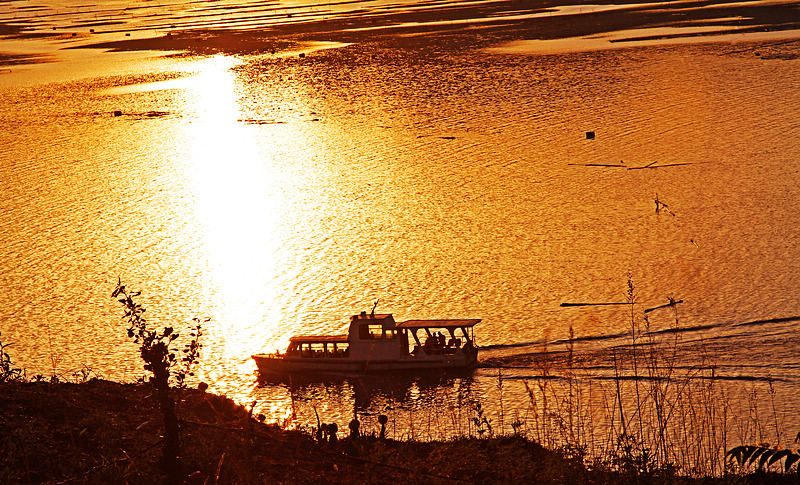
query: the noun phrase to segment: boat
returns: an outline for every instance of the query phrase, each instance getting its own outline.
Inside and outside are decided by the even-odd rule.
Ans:
[[[291,337],[285,353],[261,353],[252,355],[261,375],[326,374],[348,375],[395,371],[418,371],[434,369],[468,369],[474,367],[477,362],[478,349],[475,343],[473,328],[481,319],[448,319],[395,321],[392,314],[375,314],[373,309],[372,313],[362,312],[351,317],[347,335],[300,335]]]

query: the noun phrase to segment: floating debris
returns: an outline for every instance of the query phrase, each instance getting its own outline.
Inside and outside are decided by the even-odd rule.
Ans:
[[[658,161],[654,161],[644,166],[636,167],[629,167],[628,170],[635,170],[651,168],[661,168],[679,166],[688,165],[692,165],[696,163],[690,162],[676,163],[657,165]]]
[[[657,163],[659,163],[656,161],[654,161],[644,166],[636,167],[629,167],[628,170],[637,170],[642,169],[649,168],[653,166]]]
[[[683,300],[677,300],[671,297],[667,297],[668,301],[668,303],[654,307],[650,308],[644,310],[644,313],[648,313],[656,310],[668,307],[674,306],[680,303],[683,303]]]
[[[658,216],[662,210],[668,214],[674,217],[676,214],[669,209],[668,205],[659,199],[658,195],[657,193],[654,200],[655,204],[655,212]]]
[[[642,166],[629,167],[625,166],[623,161],[621,159],[619,163],[568,163],[568,165],[576,166],[597,167],[607,167],[626,168],[629,170],[639,170],[653,168],[662,168],[688,165],[692,165],[698,162],[686,162],[663,164],[659,165],[657,161],[654,161]],[[700,162],[698,163],[709,163],[707,162]]]
[[[285,124],[285,121],[265,119],[255,119],[250,118],[246,119],[238,119],[237,122],[253,125],[260,125],[281,124]]]
[[[150,111],[139,113],[124,113],[120,110],[116,110],[112,112],[114,117],[119,117],[124,116],[132,118],[138,120],[171,116],[173,113],[166,111]]]
[[[588,131],[584,133],[587,140],[591,140],[595,139],[595,132],[593,131]]]
[[[604,167],[625,168],[629,168],[624,165],[618,164],[590,163],[569,163],[568,165],[576,166],[597,167]]]
[[[563,302],[559,305],[562,307],[567,307],[590,306],[599,306],[620,305],[627,305],[631,303],[627,302],[603,302],[581,303]]]

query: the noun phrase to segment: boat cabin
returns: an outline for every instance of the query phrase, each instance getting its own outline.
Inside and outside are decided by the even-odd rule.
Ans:
[[[351,344],[351,357],[358,359],[366,359],[380,355],[404,355],[424,353],[431,354],[454,353],[460,349],[474,348],[472,328],[481,319],[443,320],[412,320],[396,323],[391,314],[377,314],[362,312],[351,317],[348,339]]]
[[[348,339],[351,344],[351,357],[357,360],[368,360],[377,356],[384,356],[384,358],[395,358],[409,353],[407,336],[398,329],[392,314],[378,314],[362,312],[360,314],[352,316],[350,320]]]

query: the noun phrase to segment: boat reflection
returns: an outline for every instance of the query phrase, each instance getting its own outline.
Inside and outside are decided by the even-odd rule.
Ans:
[[[333,396],[338,400],[351,401],[350,408],[359,413],[369,414],[396,408],[414,408],[451,391],[460,394],[468,393],[473,383],[472,371],[468,369],[442,369],[421,374],[411,371],[399,371],[366,375],[318,376],[309,375],[293,376],[259,375],[258,384],[260,388],[281,387],[290,391],[293,401],[314,402],[321,399],[330,402]]]

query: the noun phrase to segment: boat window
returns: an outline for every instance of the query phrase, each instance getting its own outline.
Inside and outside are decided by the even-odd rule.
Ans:
[[[399,330],[397,329],[386,329],[385,332],[385,337],[386,339],[390,339],[397,338],[399,334]]]
[[[347,357],[349,348],[349,343],[338,342],[333,344],[334,348],[332,352],[332,357]]]
[[[320,353],[324,352],[324,343],[311,343],[310,346],[310,350],[315,353]]]
[[[362,339],[379,339],[383,338],[383,330],[382,325],[378,324],[376,325],[362,325],[359,330],[359,337]]]

